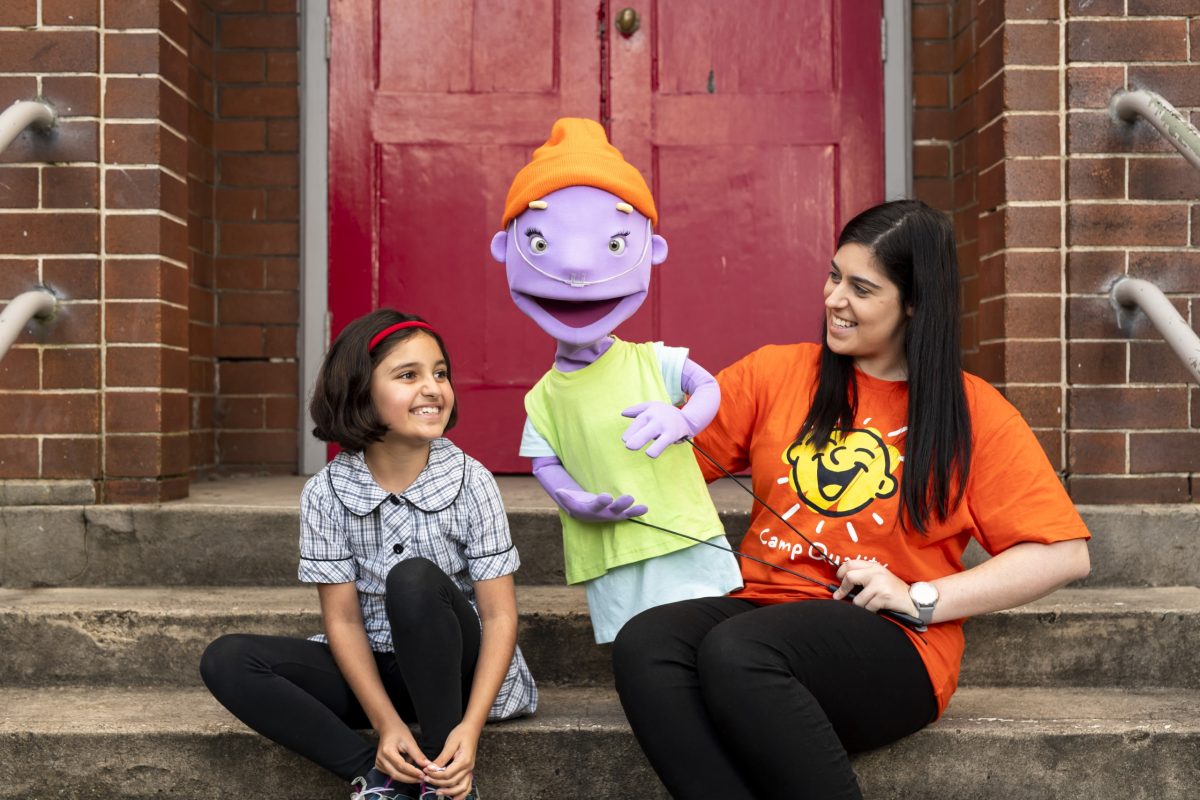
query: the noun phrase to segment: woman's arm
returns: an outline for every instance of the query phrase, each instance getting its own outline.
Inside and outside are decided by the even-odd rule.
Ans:
[[[407,783],[418,783],[424,777],[421,769],[430,763],[417,745],[409,729],[397,713],[383,686],[365,630],[355,583],[317,584],[324,625],[334,659],[379,736],[376,766],[392,777]]]
[[[1091,571],[1086,539],[1072,539],[1052,543],[1024,542],[1016,544],[975,567],[930,581],[938,589],[939,599],[932,616],[932,622],[943,622],[1016,607],[1040,598],[1073,581],[1085,577]],[[863,587],[852,602],[871,611],[889,609],[915,615],[916,608],[909,596],[909,585],[877,562],[863,561],[846,561],[836,573],[842,582],[833,599],[841,599],[857,585]]]
[[[479,737],[511,663],[515,651],[518,619],[513,576],[509,574],[496,578],[475,582],[476,599],[482,625],[481,646],[466,710],[462,721],[448,736],[443,750],[426,770],[428,783],[445,790],[452,797],[460,797],[469,792]]]

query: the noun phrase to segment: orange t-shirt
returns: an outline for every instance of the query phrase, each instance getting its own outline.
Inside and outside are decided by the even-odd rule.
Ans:
[[[992,556],[1019,542],[1045,543],[1091,537],[1033,434],[1016,409],[983,379],[963,374],[974,439],[970,473],[964,499],[944,523],[932,518],[927,533],[901,529],[898,520],[901,472],[906,441],[908,383],[888,382],[857,372],[858,406],[854,431],[838,432],[822,454],[795,442],[818,378],[819,344],[765,346],[719,373],[722,396],[719,414],[696,442],[731,471],[751,469],[754,491],[814,543],[810,546],[757,502],[741,551],[832,584],[837,569],[819,558],[818,547],[836,563],[846,559],[876,559],[904,581],[933,580],[962,570],[961,555],[972,537]],[[964,644],[961,619],[930,626],[923,635],[905,628],[925,663],[942,713],[956,687]],[[734,595],[762,605],[831,596],[827,589],[748,560],[740,559],[745,587]],[[718,470],[697,454],[707,480],[721,477]]]

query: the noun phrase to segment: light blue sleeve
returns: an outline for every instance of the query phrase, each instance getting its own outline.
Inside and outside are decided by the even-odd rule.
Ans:
[[[524,425],[520,447],[519,455],[532,458],[541,457],[557,457],[558,454],[554,452],[549,443],[535,428],[528,416]]]
[[[682,388],[682,371],[688,357],[689,349],[682,347],[669,347],[660,342],[655,342],[654,347],[659,360],[661,372],[671,403],[677,406],[685,401],[685,395]]]

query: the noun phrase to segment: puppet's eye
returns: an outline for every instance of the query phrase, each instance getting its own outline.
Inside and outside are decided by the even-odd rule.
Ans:
[[[529,242],[529,247],[532,252],[536,254],[540,254],[544,253],[548,250],[549,244],[547,240],[541,236],[535,234],[530,237]]]
[[[608,242],[608,248],[610,252],[615,255],[620,255],[626,250],[626,239],[622,236],[613,236]]]

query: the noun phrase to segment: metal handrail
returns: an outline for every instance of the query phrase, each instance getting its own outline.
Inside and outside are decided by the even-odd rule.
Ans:
[[[46,289],[37,289],[23,293],[12,300],[0,314],[0,360],[31,319],[47,321],[53,317],[57,307],[57,298]]]
[[[1145,314],[1192,375],[1193,379],[1200,385],[1200,339],[1159,288],[1149,281],[1134,278],[1122,277],[1111,288],[1110,297],[1117,310],[1118,327],[1127,332],[1131,326],[1134,315],[1139,308]]]
[[[1177,109],[1155,92],[1144,90],[1132,91],[1120,91],[1112,98],[1111,107],[1118,118],[1129,123],[1135,122],[1138,116],[1142,117],[1161,133],[1195,168],[1200,169],[1200,133]]]
[[[57,120],[57,113],[49,103],[39,100],[18,101],[0,113],[0,152],[3,152],[12,141],[31,125],[43,129],[48,129],[54,126]]]

